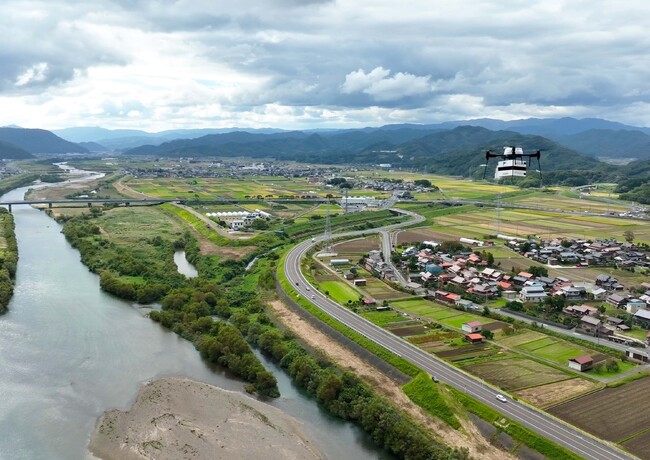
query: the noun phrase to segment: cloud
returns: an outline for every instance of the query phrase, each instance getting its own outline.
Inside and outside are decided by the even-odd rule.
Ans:
[[[345,94],[351,94],[359,92],[370,95],[375,101],[393,101],[406,97],[428,93],[432,91],[430,80],[430,76],[418,76],[407,73],[399,72],[390,78],[390,71],[381,67],[377,67],[366,74],[361,68],[346,75],[345,81],[341,87],[341,92]]]
[[[241,0],[237,2],[206,0],[6,0],[0,3],[0,32],[4,40],[0,52],[0,124],[50,127],[88,125],[149,127],[254,125],[296,128],[304,125],[349,126],[405,121],[426,123],[444,120],[498,116],[502,118],[536,116],[606,116],[633,124],[650,124],[650,98],[648,60],[650,3],[637,0],[616,3],[600,0],[501,1],[461,0],[450,2],[419,0],[398,4],[392,0],[360,1]]]

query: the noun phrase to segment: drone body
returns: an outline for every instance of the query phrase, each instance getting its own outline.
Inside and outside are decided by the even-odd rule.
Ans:
[[[483,178],[485,178],[485,174],[487,170],[488,163],[490,158],[502,158],[498,161],[494,178],[497,181],[508,178],[522,177],[526,177],[527,170],[530,165],[531,158],[537,158],[540,175],[541,179],[540,149],[533,153],[525,153],[521,147],[504,147],[504,152],[501,154],[490,151],[486,151],[485,155],[486,159],[486,163]]]

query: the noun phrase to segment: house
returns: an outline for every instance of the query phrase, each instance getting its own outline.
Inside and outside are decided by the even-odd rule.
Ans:
[[[355,276],[351,271],[348,271],[344,273],[344,278],[347,280],[353,280]]]
[[[639,310],[634,314],[633,319],[638,323],[645,327],[649,327],[650,325],[650,311],[644,309],[640,309],[642,310]]]
[[[478,333],[471,333],[465,335],[465,339],[472,344],[481,343],[483,342],[485,338],[480,334]]]
[[[582,299],[585,293],[585,289],[583,288],[572,286],[562,286],[558,291],[558,293],[564,296],[566,300],[570,301]]]
[[[547,298],[548,296],[543,287],[536,285],[531,286],[525,286],[520,292],[519,297],[522,302],[529,302],[533,301],[540,302]]]
[[[632,313],[632,314],[636,313],[639,309],[644,309],[648,306],[647,305],[645,301],[640,299],[629,299],[626,304],[625,307],[628,313]]]
[[[594,300],[603,300],[605,299],[607,294],[607,290],[602,288],[595,288],[591,290],[591,294],[593,295]]]
[[[469,333],[474,333],[481,332],[482,328],[482,324],[478,321],[471,321],[462,324],[462,331]]]
[[[363,279],[359,278],[361,279],[355,279],[353,282],[355,286],[366,286],[367,281],[365,280],[367,279]]]
[[[598,318],[586,315],[581,318],[581,321],[578,326],[586,332],[591,333],[596,333],[602,324],[602,321]]]
[[[512,301],[516,300],[517,292],[512,290],[506,290],[501,293],[501,297],[508,301]]]
[[[370,297],[367,297],[363,299],[363,304],[366,305],[371,306],[369,305],[374,305],[376,304],[376,300],[375,299]]]
[[[605,302],[612,306],[616,307],[617,308],[623,308],[627,302],[627,298],[618,294],[613,293],[606,297]]]
[[[593,365],[593,359],[588,355],[582,355],[584,356],[579,356],[568,360],[568,367],[575,370],[582,372],[590,369]]]
[[[587,305],[572,305],[564,308],[563,312],[569,316],[578,317],[582,317],[586,315],[591,316],[595,316],[598,312],[598,308]]]

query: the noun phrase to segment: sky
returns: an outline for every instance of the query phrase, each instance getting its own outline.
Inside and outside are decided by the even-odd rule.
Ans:
[[[523,118],[596,117],[638,126],[650,126],[650,2],[643,0],[543,0],[408,0],[230,0],[3,0],[0,4],[0,125],[53,129],[78,126],[142,129],[152,131],[189,128],[268,127],[295,129],[358,127],[400,123],[425,123],[482,118],[510,120]]]

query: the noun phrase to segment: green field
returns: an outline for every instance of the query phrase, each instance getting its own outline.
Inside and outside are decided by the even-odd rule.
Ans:
[[[319,284],[321,292],[329,292],[329,296],[338,303],[345,305],[350,301],[354,302],[359,299],[360,293],[352,287],[343,281],[340,281],[320,281]]]
[[[429,319],[449,327],[460,329],[463,323],[471,321],[480,321],[483,325],[495,322],[492,319],[447,307],[422,299],[411,299],[407,300],[397,300],[390,303],[399,310],[418,315],[420,317]]]
[[[409,321],[410,319],[401,315],[393,310],[387,310],[385,311],[367,311],[359,314],[363,317],[375,324],[382,327],[394,323]]]

